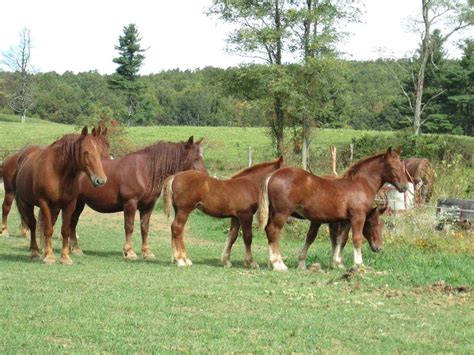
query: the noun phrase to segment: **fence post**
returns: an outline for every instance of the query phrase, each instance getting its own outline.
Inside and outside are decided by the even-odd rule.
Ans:
[[[334,176],[338,176],[336,169],[337,155],[337,150],[336,146],[331,146],[330,149],[331,158],[332,162],[332,170],[331,174]]]
[[[248,165],[249,167],[252,166],[253,162],[252,155],[252,148],[250,145],[248,148]]]

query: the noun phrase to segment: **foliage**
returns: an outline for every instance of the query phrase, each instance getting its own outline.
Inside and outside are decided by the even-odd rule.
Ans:
[[[355,158],[361,158],[373,154],[373,152],[384,151],[388,146],[397,147],[402,147],[403,157],[424,157],[433,162],[452,161],[456,159],[459,155],[463,157],[463,163],[468,166],[472,166],[474,159],[474,140],[459,136],[437,135],[424,135],[416,136],[406,132],[398,132],[392,136],[363,136],[354,140],[355,150]]]

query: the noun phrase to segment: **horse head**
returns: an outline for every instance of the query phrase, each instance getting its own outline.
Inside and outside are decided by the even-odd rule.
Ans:
[[[104,185],[107,180],[102,164],[101,159],[103,155],[109,156],[108,149],[105,149],[100,137],[101,135],[100,129],[93,129],[92,134],[88,134],[88,130],[85,126],[82,130],[80,140],[80,155],[79,159],[81,168],[89,177],[94,187],[98,187]]]
[[[383,222],[379,217],[387,210],[387,204],[381,206],[377,206],[372,208],[367,215],[365,223],[363,229],[363,234],[367,240],[373,252],[377,252],[382,250],[382,236]]]
[[[203,138],[195,142],[192,135],[186,142],[183,142],[185,149],[186,154],[185,165],[185,170],[197,170],[202,172],[208,174],[207,168],[204,163],[200,145],[202,144]]]
[[[395,152],[390,146],[386,152],[384,156],[384,162],[385,162],[382,174],[383,179],[393,185],[400,192],[404,192],[408,190],[408,178],[406,172],[405,166],[401,159],[401,149],[399,146]]]

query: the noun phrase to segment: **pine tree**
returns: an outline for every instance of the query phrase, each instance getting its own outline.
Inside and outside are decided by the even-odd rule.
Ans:
[[[121,91],[125,95],[127,110],[127,122],[130,124],[134,115],[137,111],[141,93],[143,90],[143,86],[139,79],[139,70],[145,58],[143,54],[145,51],[140,45],[141,37],[135,24],[130,24],[123,28],[123,34],[119,38],[119,44],[114,48],[119,51],[119,56],[113,59],[113,62],[119,65],[111,80],[112,87]]]

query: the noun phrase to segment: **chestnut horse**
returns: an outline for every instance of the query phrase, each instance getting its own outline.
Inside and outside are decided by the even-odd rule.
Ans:
[[[44,263],[50,264],[55,263],[51,242],[51,238],[54,223],[60,210],[62,214],[62,225],[61,232],[63,239],[63,246],[61,256],[61,263],[68,264],[73,263],[69,256],[68,240],[71,230],[71,216],[74,210],[79,189],[79,175],[81,171],[85,172],[93,186],[97,187],[106,184],[107,178],[102,168],[99,138],[100,133],[94,127],[92,134],[88,134],[87,127],[83,127],[81,135],[73,137],[67,135],[47,147],[28,154],[21,154],[18,159],[18,167],[13,186],[18,209],[22,219],[29,228],[31,237],[30,246],[32,259],[40,255],[35,235],[36,219],[34,215],[34,206],[39,206],[42,214],[43,235],[45,240],[44,255]]]
[[[368,242],[370,247],[373,252],[377,252],[381,250],[383,242],[382,241],[382,236],[383,222],[379,217],[388,209],[386,204],[383,206],[377,206],[372,208],[367,215],[364,224],[362,233]],[[347,222],[341,222],[337,223],[329,223],[330,236],[332,247],[332,267],[344,268],[342,260],[342,253],[348,239],[351,226],[351,224]],[[298,268],[302,269],[306,269],[306,257],[309,248],[314,241],[318,230],[315,222],[311,222],[310,228],[308,231],[305,244],[299,255],[299,263]]]
[[[14,199],[13,182],[13,178],[16,173],[19,155],[27,156],[45,147],[34,145],[32,146],[27,146],[17,153],[10,156],[5,159],[0,167],[0,179],[3,175],[3,181],[5,194],[2,206],[2,223],[1,236],[9,236],[8,227],[8,216]],[[109,143],[107,135],[107,128],[103,129],[99,125],[96,135],[98,139],[101,151],[101,155],[104,159],[109,157]],[[21,225],[20,230],[20,234],[26,236],[28,230],[28,226]],[[80,136],[76,134],[64,135],[64,138],[69,138],[73,139]]]
[[[253,259],[251,251],[253,214],[257,211],[259,190],[266,175],[280,168],[283,162],[283,157],[276,160],[255,165],[240,171],[227,180],[220,180],[199,172],[191,171],[176,174],[165,181],[163,188],[164,212],[169,217],[172,204],[175,212],[175,217],[171,225],[172,241],[172,261],[176,262],[178,266],[192,265],[192,261],[188,258],[184,243],[184,227],[191,212],[196,208],[213,217],[220,218],[231,218],[231,226],[227,244],[222,255],[221,260],[225,266],[231,266],[230,257],[230,251],[238,235],[240,225],[242,229],[246,255],[244,264],[248,267],[258,268],[258,264]]]
[[[366,158],[351,166],[341,177],[335,178],[319,177],[299,168],[283,168],[270,175],[265,181],[260,200],[260,227],[265,229],[269,245],[270,262],[276,271],[286,271],[287,267],[282,259],[279,243],[281,230],[290,215],[294,213],[312,221],[310,237],[316,236],[321,223],[345,222],[349,221],[351,225],[354,248],[354,262],[356,266],[362,265],[361,245],[362,241],[362,232],[366,217],[372,207],[376,193],[385,182],[389,182],[401,192],[408,190],[408,182],[404,165],[400,158],[400,149],[393,151],[389,147],[386,152]]]
[[[131,240],[134,227],[135,214],[138,208],[140,215],[142,242],[142,257],[152,261],[155,257],[148,245],[149,220],[161,191],[163,181],[169,176],[181,171],[195,169],[207,174],[207,170],[202,159],[200,148],[201,140],[194,142],[192,135],[186,142],[159,142],[115,160],[102,160],[104,170],[108,177],[108,183],[100,189],[92,189],[85,176],[80,177],[80,189],[77,204],[72,219],[71,248],[74,254],[83,254],[76,239],[76,227],[80,216],[86,204],[96,211],[103,213],[124,212],[125,242],[123,250],[125,260],[136,260],[137,256],[132,247]]]

